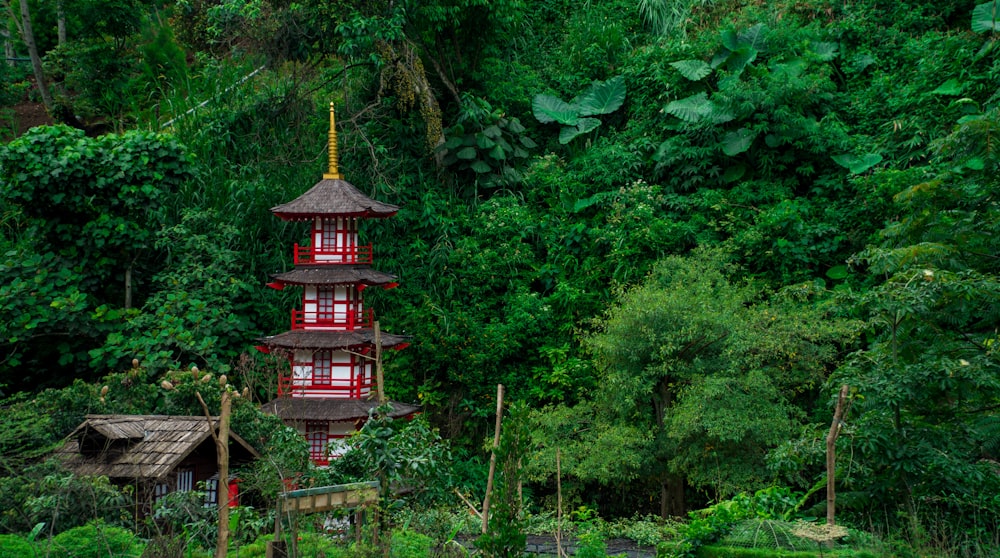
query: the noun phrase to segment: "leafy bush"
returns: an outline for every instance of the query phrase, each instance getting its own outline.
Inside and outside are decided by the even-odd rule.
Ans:
[[[23,538],[17,535],[0,535],[0,558],[24,558],[37,555],[34,546],[29,542]]]
[[[391,538],[391,545],[389,553],[389,558],[429,558],[434,541],[428,536],[406,529],[394,531]]]
[[[116,558],[139,557],[143,550],[143,543],[135,534],[123,528],[107,525],[101,521],[96,521],[66,531],[55,536],[50,542],[49,553],[69,558]]]

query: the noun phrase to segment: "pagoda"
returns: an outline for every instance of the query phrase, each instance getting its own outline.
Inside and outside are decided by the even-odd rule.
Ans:
[[[262,352],[287,354],[290,361],[289,371],[278,373],[278,397],[262,406],[264,411],[278,416],[287,424],[297,429],[309,441],[310,457],[316,465],[326,465],[345,451],[344,440],[360,427],[379,403],[373,394],[375,361],[382,349],[401,349],[408,345],[406,337],[378,332],[370,309],[365,308],[362,293],[368,287],[395,288],[395,276],[372,269],[372,245],[359,243],[358,226],[361,219],[380,219],[394,216],[399,207],[371,199],[345,180],[338,169],[337,141],[333,103],[330,104],[329,169],[321,181],[296,199],[272,208],[271,212],[285,221],[305,221],[311,224],[309,242],[304,246],[294,245],[292,271],[273,275],[269,286],[281,291],[287,286],[302,287],[301,308],[292,310],[290,331],[260,339]],[[390,417],[404,417],[414,413],[418,407],[393,402]]]

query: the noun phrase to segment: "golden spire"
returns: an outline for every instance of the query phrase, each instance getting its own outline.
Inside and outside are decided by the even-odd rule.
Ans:
[[[329,143],[329,171],[323,175],[323,179],[332,179],[343,180],[343,176],[338,169],[338,150],[335,123],[334,106],[332,101],[330,104],[330,120]]]

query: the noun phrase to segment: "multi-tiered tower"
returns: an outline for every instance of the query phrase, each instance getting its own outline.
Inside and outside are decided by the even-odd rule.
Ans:
[[[399,207],[373,200],[345,180],[338,170],[337,145],[334,110],[330,103],[329,170],[319,183],[293,201],[271,208],[272,213],[285,221],[307,221],[311,223],[310,240],[306,246],[294,245],[294,270],[272,276],[270,287],[281,290],[287,285],[302,286],[303,292],[301,309],[292,310],[290,331],[261,339],[261,351],[284,351],[290,358],[290,374],[279,373],[278,398],[264,405],[263,409],[280,417],[286,423],[298,429],[309,441],[311,459],[322,466],[342,452],[341,441],[355,431],[378,403],[373,400],[376,337],[371,310],[365,308],[362,293],[367,287],[378,286],[387,289],[397,286],[394,276],[372,269],[372,246],[359,244],[358,224],[363,219],[392,217]],[[382,348],[401,349],[408,344],[405,337],[383,333],[378,336]],[[406,416],[417,410],[415,406],[393,403],[393,416]]]

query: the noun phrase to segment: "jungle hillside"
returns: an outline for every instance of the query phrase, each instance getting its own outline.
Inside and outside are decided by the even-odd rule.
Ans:
[[[0,545],[29,544],[60,556],[58,538],[96,528],[131,533],[155,557],[152,542],[183,531],[191,549],[214,547],[212,517],[197,505],[171,499],[145,527],[128,512],[128,495],[104,478],[75,478],[49,457],[87,414],[203,415],[223,404],[215,379],[234,390],[233,428],[267,458],[240,473],[256,503],[235,524],[248,545],[275,526],[273,504],[288,477],[305,486],[379,479],[416,488],[385,504],[383,544],[429,543],[423,556],[453,555],[456,532],[444,518],[469,516],[469,501],[482,503],[493,456],[497,473],[493,522],[474,550],[493,557],[520,554],[526,532],[565,517],[577,526],[585,558],[602,557],[597,525],[644,525],[660,555],[694,556],[750,520],[818,525],[827,518],[827,485],[836,486],[836,537],[813,536],[828,553],[839,536],[883,556],[997,556],[1000,539],[1000,3],[963,0],[297,0],[1,0],[5,56],[0,75]],[[399,288],[365,294],[383,331],[413,338],[410,347],[384,355],[384,389],[391,400],[421,406],[420,418],[405,425],[375,416],[352,440],[353,451],[324,470],[310,465],[304,440],[258,407],[276,397],[282,358],[256,351],[257,339],[284,331],[302,290],[267,288],[271,275],[292,268],[292,245],[308,240],[308,225],[280,220],[268,211],[313,187],[327,167],[330,104],[335,108],[341,173],[375,200],[401,206],[395,217],[362,223],[361,237],[374,245],[374,268],[398,276]],[[504,435],[494,444],[498,384],[504,386]],[[834,431],[836,461],[830,469],[827,441]]]

